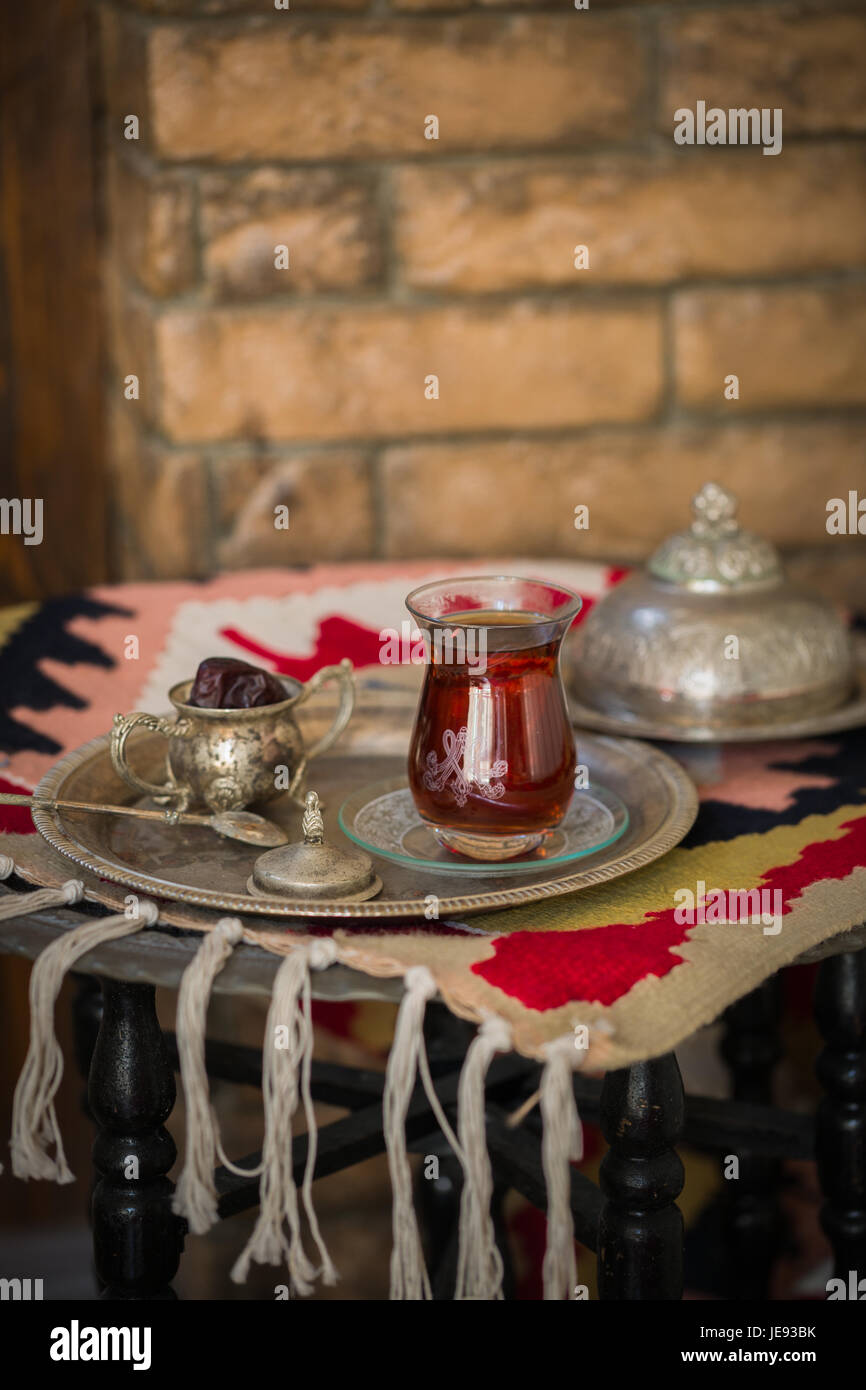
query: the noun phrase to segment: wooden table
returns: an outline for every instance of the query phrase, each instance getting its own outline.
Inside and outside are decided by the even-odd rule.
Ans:
[[[577,1240],[598,1254],[598,1288],[602,1299],[678,1299],[682,1293],[683,1223],[676,1201],[684,1181],[677,1142],[740,1158],[740,1178],[725,1193],[729,1250],[737,1298],[765,1297],[778,1222],[777,1175],[782,1157],[816,1158],[824,1197],[821,1222],[835,1252],[836,1274],[866,1270],[866,959],[866,926],[831,939],[802,960],[821,960],[814,1013],[825,1043],[816,1066],[825,1093],[814,1118],[770,1106],[771,1073],[779,1057],[777,980],[772,980],[725,1011],[722,1051],[733,1081],[731,1101],[684,1095],[678,1064],[672,1053],[610,1072],[601,1080],[575,1075],[574,1090],[582,1117],[599,1122],[609,1146],[597,1185],[573,1169],[572,1204]],[[109,1299],[174,1297],[170,1286],[181,1256],[186,1224],[170,1211],[175,1144],[164,1127],[175,1101],[176,1041],[160,1029],[155,1008],[155,987],[176,988],[201,939],[192,932],[149,930],[99,947],[79,962],[75,1018],[78,1057],[89,1073],[89,1106],[97,1131],[94,1153],[93,1235],[97,1273]],[[507,1116],[538,1087],[538,1064],[513,1054],[496,1058],[488,1077],[487,1134],[495,1181],[494,1215],[511,1187],[542,1209],[546,1204],[537,1109],[513,1129]],[[349,1115],[324,1127],[319,1135],[316,1177],[334,1173],[382,1151],[382,1073],[315,1061],[313,1098],[348,1109]],[[410,1103],[406,1136],[413,1151],[440,1153],[448,1183],[423,1185],[418,1197],[429,1234],[434,1297],[445,1299],[453,1294],[460,1173],[420,1087]],[[472,1029],[434,1002],[428,1013],[427,1042],[438,1098],[454,1120],[459,1074]],[[57,936],[97,910],[51,909],[0,924],[0,951],[34,959]],[[242,943],[213,984],[217,994],[269,996],[279,958]],[[313,978],[316,999],[399,1001],[402,986],[336,965]],[[207,1044],[208,1074],[231,1082],[261,1083],[261,1055],[257,1050],[226,1043]],[[216,1178],[221,1219],[257,1205],[259,1183],[219,1169]],[[133,1183],[121,1178],[120,1155],[137,1157],[140,1177]],[[293,1146],[299,1183],[307,1155],[304,1136]],[[260,1156],[248,1155],[238,1163],[253,1169]]]

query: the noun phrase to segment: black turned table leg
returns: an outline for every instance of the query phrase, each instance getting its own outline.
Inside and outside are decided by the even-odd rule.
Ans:
[[[840,954],[826,959],[820,964],[815,997],[815,1018],[826,1044],[817,1061],[816,1072],[825,1092],[816,1115],[816,1153],[819,1175],[825,1202],[821,1214],[822,1225],[834,1250],[836,1276],[847,1280],[850,1271],[856,1271],[858,1279],[866,1276],[866,952]]]
[[[771,1269],[780,1245],[782,1226],[778,1198],[782,1165],[778,1160],[742,1151],[722,1158],[737,1158],[737,1176],[725,1177],[721,1208],[724,1226],[725,1254],[724,1284],[727,1297],[754,1300],[767,1298]],[[724,1015],[724,1030],[720,1051],[730,1070],[733,1100],[757,1104],[772,1103],[772,1072],[782,1053],[778,1033],[779,1005],[779,980],[776,976],[729,1008]]]
[[[600,1183],[606,1199],[600,1216],[598,1242],[598,1295],[604,1300],[679,1300],[682,1294],[683,1220],[675,1201],[683,1185],[683,1167],[674,1147],[684,1121],[684,1097],[681,1077],[675,1055],[666,1056],[606,1074],[602,1090],[600,1112],[602,1131],[610,1146],[600,1166]]]
[[[92,1210],[95,1263],[107,1299],[149,1299],[175,1297],[168,1284],[178,1269],[184,1231],[183,1224],[171,1211],[172,1182],[165,1176],[176,1158],[176,1147],[163,1124],[171,1112],[176,1095],[174,1076],[155,1010],[155,987],[107,980],[103,981],[103,1015],[90,1067],[89,1105],[99,1129],[93,1148],[94,1163],[100,1177],[94,1189]]]
[[[92,1058],[102,1019],[103,1003],[101,981],[97,978],[80,974],[73,974],[77,988],[72,1004],[72,1013],[75,1057],[78,1070],[83,1082],[81,1100],[82,1111],[89,1120],[93,1120],[87,1093]],[[92,1198],[97,1176],[93,1171],[86,1206],[86,1220],[92,1222]]]

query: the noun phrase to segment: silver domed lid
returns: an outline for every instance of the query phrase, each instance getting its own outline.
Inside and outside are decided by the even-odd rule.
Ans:
[[[693,519],[689,529],[669,537],[653,554],[648,565],[649,572],[657,578],[700,592],[714,592],[783,583],[784,573],[778,553],[771,543],[742,528],[736,519],[737,501],[734,495],[717,483],[707,482],[692,500]]]
[[[247,888],[255,896],[285,896],[312,900],[317,899],[362,901],[376,895],[381,889],[381,880],[374,875],[370,856],[358,850],[343,850],[326,842],[323,821],[317,793],[310,791],[306,794],[303,821],[304,841],[270,850],[256,860]]]
[[[571,688],[582,709],[620,722],[623,728],[638,722],[644,735],[658,728],[660,737],[712,737],[714,730],[751,729],[810,718],[838,707],[849,697],[853,684],[853,649],[848,629],[830,602],[817,593],[798,590],[787,581],[778,553],[769,542],[739,527],[734,496],[716,483],[707,483],[693,500],[693,520],[689,529],[669,538],[655,551],[645,570],[635,572],[606,593],[567,641],[563,659]]]

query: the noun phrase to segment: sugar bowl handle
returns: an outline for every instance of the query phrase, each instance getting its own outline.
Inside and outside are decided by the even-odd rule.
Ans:
[[[110,741],[110,755],[113,767],[120,777],[131,787],[141,793],[163,801],[176,801],[183,804],[178,809],[184,809],[190,794],[189,790],[172,779],[163,785],[148,782],[135,773],[127,761],[126,748],[127,739],[134,728],[139,727],[158,733],[169,739],[186,736],[189,727],[184,719],[177,721],[143,712],[135,712],[124,715],[115,714]]]
[[[332,680],[338,683],[340,692],[338,708],[334,721],[326,733],[309,748],[305,750],[289,788],[289,794],[297,800],[308,763],[332,746],[347,725],[354,709],[355,695],[354,668],[349,658],[344,658],[339,664],[323,667],[306,682],[293,707],[295,710],[304,703],[325,684]],[[297,803],[303,805],[303,797]]]

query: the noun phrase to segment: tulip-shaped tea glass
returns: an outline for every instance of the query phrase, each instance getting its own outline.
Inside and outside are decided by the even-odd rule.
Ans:
[[[535,850],[565,816],[574,791],[576,755],[559,668],[560,642],[582,606],[580,597],[556,585],[512,577],[471,577],[438,582],[413,590],[405,603],[425,636],[426,672],[409,753],[409,782],[416,809],[445,847],[474,859],[498,862]]]

